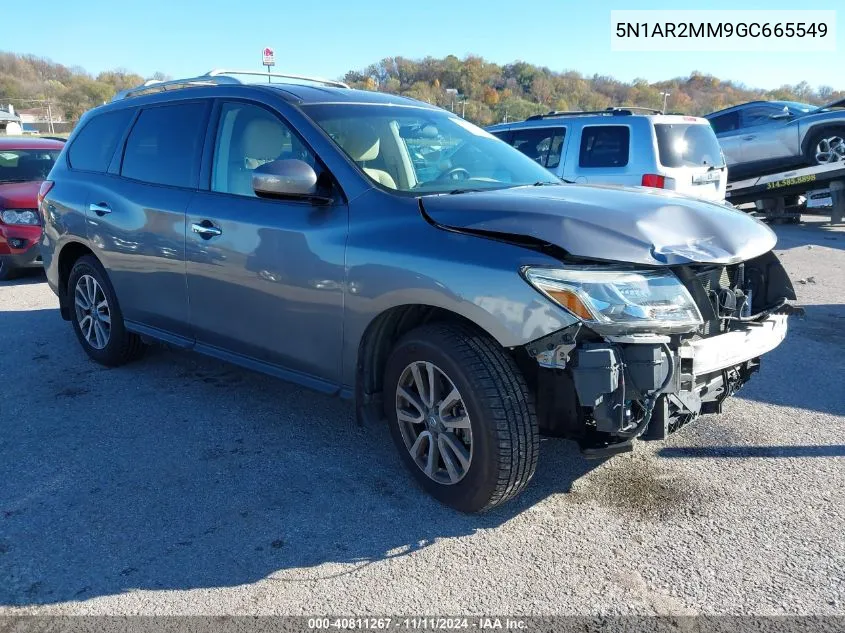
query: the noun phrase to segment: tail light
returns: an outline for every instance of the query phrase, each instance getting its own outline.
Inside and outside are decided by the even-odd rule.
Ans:
[[[45,213],[42,210],[42,203],[47,195],[54,186],[55,182],[50,180],[46,180],[41,183],[37,196],[37,211],[40,217],[42,226],[44,226],[46,221]]]
[[[664,176],[655,174],[643,174],[641,182],[642,186],[656,188],[665,188],[666,180]]]
[[[53,187],[55,183],[54,181],[46,180],[41,183],[37,197],[37,204],[39,208],[44,199]]]

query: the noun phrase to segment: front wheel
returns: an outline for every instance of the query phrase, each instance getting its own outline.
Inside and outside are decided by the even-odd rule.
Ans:
[[[121,311],[111,283],[103,267],[95,257],[89,255],[78,258],[71,271],[68,282],[67,295],[71,304],[73,328],[83,348],[92,359],[106,366],[120,366],[138,357],[144,352],[144,346],[139,336],[126,330]]]
[[[404,336],[392,351],[386,366],[384,389],[386,410],[392,436],[405,463],[425,490],[444,504],[465,512],[478,512],[488,510],[513,498],[523,490],[535,472],[539,447],[539,434],[532,395],[513,359],[499,346],[485,335],[463,325],[436,323],[418,328]]]

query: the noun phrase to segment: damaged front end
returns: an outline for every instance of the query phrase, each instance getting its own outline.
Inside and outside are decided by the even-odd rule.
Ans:
[[[651,271],[595,266],[572,269],[527,269],[522,274],[542,293],[577,316],[581,321],[524,346],[534,365],[534,378],[540,427],[547,433],[577,439],[586,456],[601,457],[630,450],[634,439],[661,439],[703,414],[720,412],[724,400],[735,392],[758,370],[761,356],[777,347],[786,335],[788,314],[799,310],[787,302],[796,298],[791,281],[772,251],[738,264],[684,264]]]

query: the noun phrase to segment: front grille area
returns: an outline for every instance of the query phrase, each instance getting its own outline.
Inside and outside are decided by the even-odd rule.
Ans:
[[[725,266],[714,265],[710,266],[703,266],[687,267],[685,273],[681,277],[697,304],[702,315],[704,322],[697,333],[704,338],[726,332],[726,321],[719,317],[718,293],[721,289],[735,289],[739,272],[739,265]]]

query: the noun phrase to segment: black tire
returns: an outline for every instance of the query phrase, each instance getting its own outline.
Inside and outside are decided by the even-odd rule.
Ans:
[[[535,473],[539,449],[539,434],[533,396],[514,360],[494,341],[482,333],[464,325],[448,323],[433,323],[418,328],[405,335],[392,350],[386,366],[384,385],[385,408],[391,433],[403,460],[425,490],[442,503],[464,512],[482,512],[506,502],[519,494],[526,486]],[[417,360],[433,363],[446,374],[461,394],[470,422],[472,437],[472,458],[463,478],[455,484],[445,484],[434,481],[417,465],[403,439],[396,412],[396,391],[404,369]]]
[[[819,143],[822,139],[836,136],[845,139],[845,127],[833,127],[820,130],[811,135],[805,150],[805,159],[807,163],[812,166],[816,166],[822,164],[830,164],[828,163],[820,163],[816,157],[816,149]]]
[[[5,281],[13,279],[19,276],[21,270],[10,265],[6,258],[0,256],[0,281]]]
[[[140,357],[146,349],[139,336],[126,330],[119,304],[112,285],[102,264],[92,255],[85,255],[76,261],[69,276],[67,294],[73,328],[82,347],[93,360],[105,366],[116,367],[127,363]],[[108,303],[111,321],[108,342],[102,349],[97,349],[88,341],[83,333],[75,307],[75,291],[78,280],[85,275],[93,277],[102,289]]]

